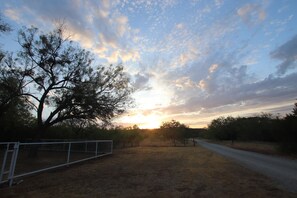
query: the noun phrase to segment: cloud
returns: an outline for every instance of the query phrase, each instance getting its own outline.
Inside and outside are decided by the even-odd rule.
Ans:
[[[71,39],[80,43],[83,47],[93,51],[99,55],[101,59],[118,61],[120,62],[138,59],[140,55],[135,48],[135,44],[131,38],[137,37],[137,32],[130,27],[128,18],[116,10],[111,2],[106,0],[97,2],[93,1],[86,1],[78,0],[74,1],[68,0],[63,0],[63,7],[60,0],[44,1],[40,1],[31,1],[24,3],[20,1],[19,4],[19,8],[12,8],[8,6],[5,10],[6,15],[11,19],[27,25],[33,24],[44,30],[48,30],[49,26],[53,25],[55,21],[60,20],[65,21],[67,28],[67,32],[71,35]]]
[[[190,88],[197,87],[197,84],[194,82],[188,77],[185,76],[180,78],[176,80],[175,81],[175,86],[181,89],[185,89]]]
[[[135,80],[134,81],[133,86],[136,91],[144,90],[148,90],[152,88],[148,85],[150,78],[151,77],[153,76],[147,73],[143,73],[143,72],[141,73],[137,73],[134,77]]]
[[[219,8],[223,5],[224,1],[222,0],[215,0],[215,5],[218,9]]]
[[[209,69],[209,73],[213,73],[216,69],[217,71],[217,69],[219,65],[217,64],[212,64]]]
[[[176,26],[177,29],[183,29],[184,28],[184,24],[182,23],[178,23]]]
[[[296,68],[297,64],[297,35],[296,35],[291,39],[287,41],[287,42],[280,46],[276,49],[270,53],[270,56],[275,59],[281,60],[282,62],[278,65],[277,66],[277,73],[280,75],[286,74],[289,69],[291,69]]]
[[[265,20],[266,18],[266,13],[262,7],[260,5],[256,4],[246,4],[238,9],[237,12],[238,16],[240,16],[243,21],[249,25],[254,25]]]
[[[16,21],[20,21],[20,16],[18,10],[14,9],[6,9],[4,12],[4,13],[8,18],[12,18],[11,19]]]
[[[223,109],[221,108],[226,107],[225,111],[230,109],[230,105],[236,108],[251,108],[251,106],[274,104],[290,99],[293,101],[297,97],[296,93],[297,89],[296,78],[297,80],[297,73],[294,73],[284,77],[276,77],[270,76],[261,81],[256,82],[252,83],[248,83],[231,89],[227,89],[223,91],[218,91],[211,94],[205,95],[197,95],[193,94],[191,98],[188,98],[184,104],[178,105],[172,105],[166,109],[167,113],[171,113],[175,114],[185,112],[194,112],[198,111],[202,109],[207,109],[207,111],[215,111],[218,113],[222,113],[224,112],[218,112],[217,108]]]

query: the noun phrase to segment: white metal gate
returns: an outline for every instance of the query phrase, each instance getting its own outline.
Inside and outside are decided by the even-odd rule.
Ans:
[[[17,155],[18,157],[18,152],[19,142],[8,142],[6,143],[0,143],[0,145],[6,146],[6,149],[4,149],[4,154],[3,159],[0,176],[0,183],[2,183],[9,182],[9,186],[11,186],[13,181],[14,172],[16,163]]]
[[[8,182],[9,186],[12,186],[14,179],[25,176],[60,167],[96,158],[112,154],[113,150],[113,140],[94,140],[92,141],[83,141],[61,142],[45,142],[31,143],[9,142],[0,142],[0,160],[3,160],[1,169],[0,178],[0,184],[6,183]],[[30,152],[33,147],[38,147],[38,152],[40,152],[43,159],[47,157],[48,164],[42,164],[43,166],[39,167],[35,167],[35,169],[25,170],[20,170],[24,164],[30,162],[30,166],[33,159],[26,158],[26,153]],[[61,156],[62,154],[62,158],[58,158],[57,156]],[[52,163],[56,160],[56,163]]]

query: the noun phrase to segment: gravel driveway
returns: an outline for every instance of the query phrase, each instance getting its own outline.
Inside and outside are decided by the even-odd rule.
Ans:
[[[279,185],[289,191],[293,192],[297,192],[297,160],[291,160],[283,158],[261,154],[245,151],[235,149],[220,145],[210,143],[200,140],[196,140],[198,144],[204,147],[217,153],[232,159],[246,167],[261,173],[271,178],[276,181]]]

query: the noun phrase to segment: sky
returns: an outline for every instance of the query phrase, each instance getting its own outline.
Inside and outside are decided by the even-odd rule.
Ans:
[[[134,100],[134,106],[128,109],[126,113],[114,120],[116,124],[127,126],[137,125],[141,128],[158,128],[162,122],[174,119],[194,128],[199,127],[206,127],[212,120],[221,116],[249,116],[258,115],[263,112],[284,115],[292,110],[297,97],[297,0],[109,0],[96,0],[0,0],[0,9],[3,20],[10,24],[15,31],[1,37],[2,48],[9,50],[17,49],[16,36],[17,30],[23,26],[35,26],[44,31],[51,31],[57,22],[62,21],[66,24],[68,34],[83,47],[95,54],[97,64],[123,64],[135,90],[132,96]]]

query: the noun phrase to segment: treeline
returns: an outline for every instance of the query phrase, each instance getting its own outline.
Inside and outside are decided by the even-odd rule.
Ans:
[[[14,116],[11,114],[4,117],[0,117],[0,142],[11,141],[19,141],[23,142],[38,141],[54,141],[97,140],[113,140],[115,148],[122,148],[139,146],[144,139],[148,139],[154,141],[170,141],[172,146],[185,145],[189,143],[195,146],[195,142],[193,138],[199,137],[201,133],[205,132],[205,129],[192,129],[183,124],[182,124],[177,121],[173,120],[169,122],[165,122],[159,129],[141,129],[136,125],[129,127],[111,127],[105,128],[94,123],[82,122],[71,122],[61,123],[50,128],[37,140],[36,138],[35,127],[36,119],[28,115],[24,117],[17,114]]]
[[[219,140],[242,141],[263,141],[274,142],[278,143],[280,150],[284,152],[291,153],[297,153],[297,104],[296,102],[292,113],[287,115],[283,118],[278,117],[270,114],[263,114],[259,116],[247,117],[221,117],[214,120],[209,124],[207,132],[203,134],[204,138]]]
[[[192,129],[187,126],[186,125],[175,120],[170,120],[172,121],[164,122],[163,122],[158,131],[158,132],[163,140],[167,140],[171,141],[174,146],[177,146],[178,143],[182,143],[184,146],[189,143],[188,142],[191,138],[194,146],[195,146],[196,142],[195,143],[194,138],[196,138],[200,136],[202,132],[206,130],[204,129]]]
[[[36,140],[35,136],[36,134],[34,131],[34,126],[25,126],[20,124],[14,125],[5,126],[6,130],[1,129],[0,137],[1,141],[0,142],[9,141],[19,141],[23,142],[38,141],[61,141],[96,140],[113,140],[114,146],[119,148],[126,147],[131,147],[138,146],[140,142],[144,139],[145,135],[145,130],[137,128],[129,127],[127,128],[115,127],[107,129],[94,124],[87,125],[82,127],[76,126],[72,126],[68,124],[63,123],[52,127],[45,131],[45,132],[40,139]],[[5,123],[1,123],[0,125],[5,125]]]

